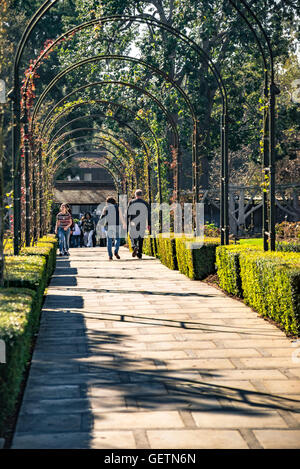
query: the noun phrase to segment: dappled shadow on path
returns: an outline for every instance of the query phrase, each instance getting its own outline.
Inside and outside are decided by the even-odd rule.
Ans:
[[[268,418],[286,412],[300,413],[299,401],[292,396],[280,396],[265,392],[257,391],[251,378],[247,377],[247,369],[243,369],[244,375],[237,385],[234,379],[229,379],[230,372],[238,369],[233,367],[218,368],[218,357],[215,369],[207,368],[206,358],[195,358],[196,362],[191,365],[192,356],[184,355],[184,351],[189,349],[189,334],[177,359],[166,351],[152,350],[150,341],[146,344],[138,340],[138,332],[130,334],[130,326],[153,326],[153,335],[157,326],[174,328],[174,332],[190,330],[213,334],[221,332],[243,334],[243,338],[250,334],[260,337],[279,337],[276,333],[261,330],[255,326],[244,327],[227,325],[208,324],[200,321],[168,319],[150,313],[145,316],[111,311],[109,304],[107,312],[88,311],[85,307],[83,292],[117,293],[121,295],[127,292],[119,289],[56,289],[60,278],[61,286],[75,275],[71,270],[69,261],[58,262],[60,268],[66,269],[61,276],[55,274],[52,285],[55,291],[49,290],[43,311],[41,326],[16,432],[15,447],[34,448],[89,448],[94,444],[95,432],[105,430],[131,429],[129,423],[126,427],[126,417],[134,412],[137,419],[140,412],[151,413],[162,411],[188,411],[208,418],[216,416],[224,417],[241,416]],[[173,295],[178,298],[200,298],[205,295],[190,293],[149,292],[145,290],[128,292],[155,295]],[[117,442],[103,440],[98,446],[115,449]],[[153,428],[165,428],[157,416],[157,423]],[[195,429],[210,427],[206,420],[204,427],[195,425]],[[235,428],[234,423],[230,426],[227,419],[227,428]],[[173,336],[174,344],[178,343]]]

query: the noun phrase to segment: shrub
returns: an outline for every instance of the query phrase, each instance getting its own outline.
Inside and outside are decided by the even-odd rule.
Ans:
[[[28,288],[37,292],[37,302],[39,307],[41,306],[43,297],[44,290],[46,286],[48,278],[47,275],[46,262],[46,258],[42,256],[33,255],[31,256],[10,256],[5,259],[4,287],[15,287]]]
[[[160,235],[156,238],[157,250],[157,254],[162,263],[172,270],[177,270],[178,266],[176,254],[176,242],[174,236],[171,232],[167,237],[162,236],[164,235]]]
[[[20,255],[25,256],[37,255],[45,257],[46,261],[46,265],[47,275],[48,279],[52,275],[55,267],[56,259],[56,244],[50,242],[48,243],[40,242],[38,241],[36,246],[30,247],[26,247],[21,250]]]
[[[286,240],[291,239],[300,241],[300,222],[289,222],[285,221],[281,223],[276,225],[275,230],[276,228],[276,233],[279,239],[280,238]]]
[[[300,329],[300,255],[296,253],[278,252],[265,252],[259,247],[243,245],[244,246],[221,246],[217,248],[216,259],[220,286],[229,293],[242,297],[246,303],[255,309],[260,315],[268,317],[284,327],[286,332],[297,334]]]
[[[236,245],[218,246],[216,250],[216,263],[218,276],[221,288],[233,295],[241,297],[243,296],[242,289],[240,273],[240,261],[239,257],[241,251],[245,252],[245,250],[249,251],[258,250],[262,251],[262,248],[254,245],[245,245]]]
[[[221,233],[221,232],[220,228],[215,225],[214,223],[210,223],[206,222],[204,226],[204,235],[208,237],[219,237]]]
[[[240,251],[240,272],[243,294],[245,302],[255,309],[261,316],[267,316],[283,326],[286,332],[297,334],[300,330],[300,255],[296,253],[276,253],[252,251],[253,252],[246,252]]]
[[[144,238],[143,247],[143,253],[146,255],[151,256],[155,256],[155,252],[154,239],[153,237],[148,235]]]
[[[192,239],[188,238],[176,238],[176,252],[179,271],[192,279],[197,279],[201,280],[211,274],[215,273],[216,248],[220,244],[220,240],[217,238],[208,238],[204,239],[204,244],[200,247],[195,248],[195,245],[201,240],[196,238]]]
[[[29,358],[32,339],[33,335],[37,328],[40,308],[36,299],[36,294],[33,290],[25,289],[2,288],[0,291],[0,338],[5,341],[6,349],[6,363],[0,364],[0,431],[4,429],[5,419],[13,412],[18,395],[26,364]]]
[[[276,251],[281,252],[300,252],[300,242],[290,242],[282,241],[276,243]]]

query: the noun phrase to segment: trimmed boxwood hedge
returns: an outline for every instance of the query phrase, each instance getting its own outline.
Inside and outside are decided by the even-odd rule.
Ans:
[[[300,243],[298,242],[291,242],[281,241],[276,243],[276,251],[281,252],[296,252],[300,253]]]
[[[285,252],[265,252],[259,247],[243,245],[245,246],[221,246],[217,248],[216,260],[221,287],[229,293],[242,297],[247,304],[257,311],[260,315],[269,317],[284,328],[287,333],[299,334],[300,330],[300,254]]]
[[[239,256],[241,251],[249,251],[258,250],[262,252],[262,247],[249,245],[228,245],[226,246],[218,246],[216,250],[216,263],[218,276],[220,285],[222,289],[235,296],[242,297],[242,289],[240,273],[240,260]]]
[[[217,238],[205,238],[202,247],[195,247],[201,240],[196,238],[192,239],[179,237],[181,238],[175,238],[176,246],[176,253],[179,271],[192,279],[201,280],[205,278],[209,275],[214,274],[216,270],[215,268],[216,250],[221,241]]]
[[[4,340],[6,345],[6,364],[0,364],[0,431],[4,430],[5,419],[13,413],[26,366],[30,353],[33,335],[38,329],[40,312],[44,291],[55,267],[57,240],[53,238],[44,237],[36,246],[23,248],[19,256],[5,256],[5,287],[0,289],[0,339]]]
[[[242,286],[244,301],[263,316],[267,316],[283,326],[286,332],[296,334],[300,333],[300,254],[294,253],[264,253],[255,251],[246,253],[242,251],[240,254],[240,265]]]
[[[160,234],[157,238],[155,238],[157,249],[156,255],[159,257],[160,261],[169,268],[173,270],[178,270],[178,267],[176,251],[176,243],[173,233],[169,233],[167,238],[164,234]]]
[[[32,289],[14,288],[0,288],[0,338],[5,341],[6,349],[6,363],[0,363],[0,431],[4,430],[5,419],[13,413],[23,377],[25,368],[30,355],[31,344],[33,335],[37,330],[40,308],[36,293]]]
[[[47,276],[50,277],[53,273],[55,266],[56,261],[56,257],[57,243],[47,242],[39,242],[38,240],[36,246],[30,247],[26,247],[21,250],[20,255],[24,256],[28,256],[37,255],[45,257],[46,261]]]

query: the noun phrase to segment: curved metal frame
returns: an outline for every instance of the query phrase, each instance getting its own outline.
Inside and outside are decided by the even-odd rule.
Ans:
[[[119,160],[118,156],[109,149],[106,148],[105,144],[101,146],[107,150],[105,151],[107,151],[117,158],[118,161],[120,161],[120,163],[123,169],[125,174],[123,175],[126,179],[125,163],[121,160]],[[57,156],[58,157],[52,160],[54,161],[51,161],[51,165],[55,164],[64,154],[73,149],[73,147],[72,147],[65,150]],[[98,140],[103,140],[102,138],[92,137]],[[86,146],[88,147],[92,145],[87,144]],[[65,143],[70,143],[69,141]],[[72,140],[76,140],[78,139],[74,139]],[[111,160],[112,164],[114,164]],[[80,136],[79,138],[81,138]],[[110,141],[109,143],[111,143]],[[119,147],[118,148],[119,150]]]
[[[97,162],[97,164],[105,169],[110,173],[114,180],[114,183],[116,187],[118,193],[119,195],[119,188],[121,187],[121,183],[122,179],[120,179],[120,184],[118,184],[114,172],[103,163]],[[67,159],[76,157],[76,153],[72,155],[69,155],[58,163],[53,169],[54,169],[53,178],[59,169],[62,163],[64,163]],[[118,172],[120,177],[122,176],[118,169],[119,168],[115,168],[117,172]],[[97,157],[97,153],[95,153],[95,157]],[[107,161],[111,162],[110,160]],[[100,156],[103,157],[103,155]]]
[[[20,226],[16,216],[20,208],[19,201],[20,190],[19,179],[20,172],[19,162],[20,126],[20,101],[19,96],[20,92],[19,75],[19,64],[26,44],[31,32],[39,21],[44,15],[58,0],[46,0],[43,4],[32,17],[23,34],[16,53],[14,63],[14,81],[12,101],[12,131],[13,143],[12,147],[13,157],[14,185],[14,241],[14,251],[17,255],[19,248],[19,240]],[[271,60],[271,68],[272,80],[271,87],[270,108],[269,112],[270,116],[270,126],[269,130],[270,134],[270,158],[272,166],[271,169],[271,183],[273,186],[271,192],[275,190],[274,168],[272,157],[274,160],[274,152],[275,140],[274,136],[275,120],[274,110],[275,106],[275,85],[273,79],[273,63],[272,48],[269,39],[262,26],[258,21],[248,4],[244,0],[240,0],[243,4],[252,15],[254,19],[259,26],[267,43]],[[226,125],[222,125],[222,148],[225,152],[226,159],[226,151],[227,109],[224,115]],[[275,229],[273,234],[272,219],[271,221],[271,231],[270,235],[271,241],[271,249],[273,249],[275,242]],[[156,20],[152,19],[152,23],[156,23],[159,27],[164,27],[163,23]],[[230,2],[237,11],[238,11],[234,2]],[[228,201],[225,200],[224,208],[228,205]],[[171,32],[176,30],[171,27]],[[224,180],[226,183],[226,171]],[[124,22],[124,15],[121,17]],[[226,133],[223,139],[223,132]],[[79,29],[77,26],[74,31]],[[151,21],[148,17],[148,23]],[[272,204],[272,195],[271,197],[271,206]],[[225,225],[225,234],[227,229]],[[224,195],[222,190],[221,196]],[[225,235],[225,243],[227,241]],[[190,41],[188,37],[188,44]]]
[[[118,108],[120,108],[131,114],[136,119],[149,131],[155,143],[156,149],[158,170],[157,174],[158,178],[158,192],[161,201],[161,182],[160,165],[161,161],[159,145],[156,137],[154,133],[151,128],[145,120],[140,117],[133,111],[129,108],[119,103],[114,102],[105,100],[93,100],[94,103],[98,103],[112,105]],[[86,102],[76,103],[72,106],[70,106],[59,114],[55,119],[56,121],[62,117],[68,111],[73,108],[80,107],[83,105],[89,104],[89,101],[84,101]],[[58,134],[61,129],[59,129],[53,138]],[[115,118],[112,116],[104,116],[110,118]]]

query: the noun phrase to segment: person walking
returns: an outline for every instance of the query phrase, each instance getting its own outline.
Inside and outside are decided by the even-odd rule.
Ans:
[[[62,204],[60,207],[60,211],[57,215],[56,219],[55,234],[58,235],[60,256],[69,255],[69,247],[70,229],[73,223],[72,218],[69,212],[66,204]]]
[[[126,224],[118,205],[116,201],[113,197],[108,197],[106,200],[106,205],[103,210],[99,220],[103,220],[105,217],[105,224],[104,228],[106,232],[107,242],[107,248],[109,260],[113,260],[112,245],[114,239],[114,254],[117,259],[120,259],[119,253],[120,241],[120,219],[122,223],[125,230],[126,228]]]
[[[78,224],[78,220],[75,219],[74,222],[74,229],[72,235],[72,237],[73,247],[76,248],[80,247],[80,242],[81,232],[80,228]]]
[[[89,247],[93,247],[93,241],[92,241],[94,230],[95,232],[95,225],[90,213],[91,212],[87,212],[84,216],[83,218],[81,227],[82,227],[84,242],[84,246]]]
[[[128,230],[133,250],[132,255],[133,257],[137,256],[140,260],[142,257],[143,243],[145,235],[146,227],[150,233],[151,227],[151,216],[150,205],[142,198],[143,194],[142,190],[138,189],[135,192],[135,198],[130,201],[128,205],[127,213],[128,221]]]

